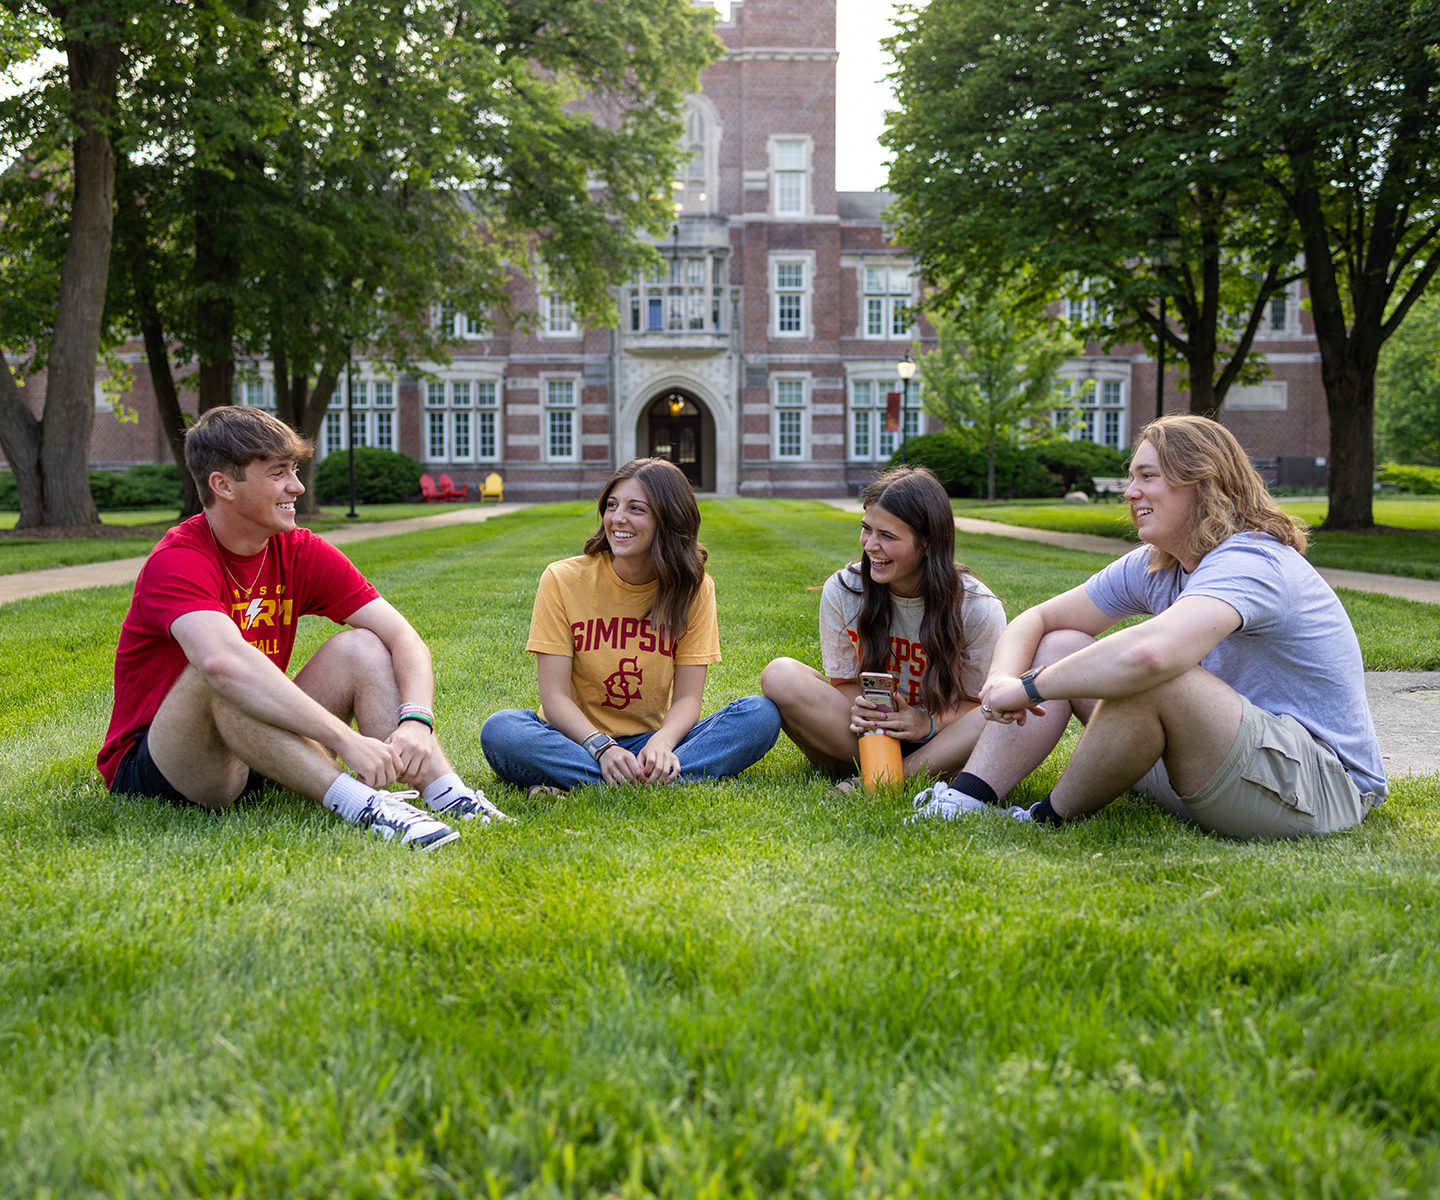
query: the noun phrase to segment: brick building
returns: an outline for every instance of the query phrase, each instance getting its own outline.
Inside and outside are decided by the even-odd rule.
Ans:
[[[716,25],[727,52],[702,75],[702,91],[687,102],[685,140],[691,156],[675,181],[678,214],[655,271],[616,290],[619,328],[580,328],[567,306],[527,279],[514,282],[516,304],[539,313],[534,334],[492,329],[487,321],[445,312],[464,342],[452,361],[421,377],[391,377],[379,363],[359,362],[353,396],[355,442],[402,450],[434,472],[472,483],[498,471],[511,499],[589,498],[615,465],[655,453],[677,462],[703,491],[726,495],[800,497],[851,494],[895,451],[900,435],[886,430],[886,394],[902,390],[894,368],[917,338],[928,343],[934,332],[909,311],[919,295],[912,258],[889,242],[881,216],[889,195],[835,191],[837,53],[834,0],[734,0],[728,18]],[[1274,380],[1232,393],[1222,417],[1260,461],[1328,454],[1328,430],[1314,339],[1297,290],[1274,308],[1261,349],[1269,354]],[[1079,436],[1122,447],[1154,412],[1155,364],[1136,347],[1096,348],[1065,365],[1061,376],[1083,412]],[[135,384],[119,420],[99,398],[92,454],[97,466],[168,460],[147,373],[134,353]],[[342,383],[319,437],[319,458],[347,447]],[[910,437],[930,427],[914,382],[903,389],[903,432]],[[236,388],[239,403],[272,403],[264,361]],[[1170,375],[1167,408],[1184,402]],[[27,385],[38,404],[43,378]]]

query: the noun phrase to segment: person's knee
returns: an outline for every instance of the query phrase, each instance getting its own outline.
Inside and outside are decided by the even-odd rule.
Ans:
[[[782,657],[771,661],[762,671],[761,682],[762,698],[769,700],[773,705],[786,706],[795,703],[807,684],[814,679],[813,672],[807,665],[789,657]]]
[[[376,633],[366,629],[353,628],[339,632],[326,641],[324,648],[328,659],[333,661],[335,668],[356,678],[372,678],[383,672],[393,673],[393,664],[389,649]],[[327,661],[327,668],[332,665]]]
[[[758,742],[767,741],[772,746],[778,739],[781,727],[781,716],[777,706],[768,696],[745,696],[734,702],[736,713],[742,717]]]
[[[1093,644],[1096,639],[1089,635],[1078,630],[1060,629],[1045,633],[1037,647],[1032,663],[1034,667],[1050,665]]]
[[[482,752],[488,754],[506,749],[519,737],[523,737],[528,729],[533,729],[535,714],[529,710],[519,709],[507,709],[494,712],[483,722],[480,734]]]

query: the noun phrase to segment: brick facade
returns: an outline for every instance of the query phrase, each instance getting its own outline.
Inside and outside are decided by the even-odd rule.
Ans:
[[[911,258],[886,239],[884,194],[835,191],[837,57],[834,0],[734,0],[729,20],[716,25],[727,53],[702,75],[702,92],[687,103],[687,138],[695,156],[676,181],[677,217],[670,236],[655,243],[665,262],[655,275],[617,289],[618,329],[572,329],[531,280],[515,279],[516,304],[542,315],[538,333],[477,330],[433,378],[390,378],[378,364],[357,364],[357,430],[366,444],[387,445],[417,458],[429,471],[473,483],[496,471],[505,479],[507,499],[590,498],[615,464],[656,452],[678,461],[702,491],[728,495],[808,497],[853,494],[899,444],[884,426],[887,395],[900,389],[894,366],[917,340],[934,345],[928,324],[907,325],[906,304],[919,298]],[[1328,454],[1328,430],[1316,348],[1297,290],[1280,329],[1257,347],[1270,353],[1276,388],[1253,390],[1221,416],[1257,459]],[[1124,446],[1154,410],[1155,364],[1131,345],[1070,360],[1061,372],[1094,411],[1082,435]],[[135,385],[126,403],[128,422],[97,410],[92,456],[97,466],[168,460],[147,372],[134,352]],[[316,448],[321,457],[345,446],[343,380]],[[914,386],[905,392],[904,430],[909,437],[930,428]],[[242,402],[270,402],[264,362],[252,365],[261,382],[240,389]],[[1167,371],[1167,409],[1181,404],[1174,373]],[[26,383],[37,404],[44,380]]]

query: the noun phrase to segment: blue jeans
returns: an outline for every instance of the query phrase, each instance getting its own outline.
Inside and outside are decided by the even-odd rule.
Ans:
[[[598,765],[584,748],[528,710],[512,709],[493,712],[480,731],[483,753],[498,777],[523,786],[546,785],[569,789],[602,781]],[[771,701],[758,695],[738,699],[718,712],[696,723],[675,750],[681,764],[680,781],[736,775],[763,757],[775,745],[780,729],[779,712]],[[617,743],[632,753],[638,753],[654,732],[616,738]]]

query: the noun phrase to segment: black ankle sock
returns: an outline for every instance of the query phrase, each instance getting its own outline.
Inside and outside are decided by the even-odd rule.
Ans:
[[[1059,826],[1066,824],[1065,819],[1053,808],[1049,792],[1043,799],[1031,807],[1030,814],[1034,823]]]
[[[952,782],[951,786],[963,793],[980,800],[988,805],[998,806],[999,798],[994,790],[982,779],[978,776],[968,772],[962,772]]]

